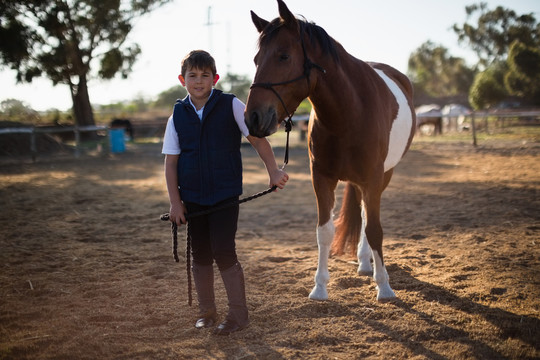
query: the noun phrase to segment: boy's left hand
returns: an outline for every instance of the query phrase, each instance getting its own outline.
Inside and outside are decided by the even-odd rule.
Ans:
[[[282,189],[286,186],[285,185],[289,178],[288,174],[285,171],[280,169],[275,169],[270,175],[270,187],[275,186],[279,187],[277,188]]]

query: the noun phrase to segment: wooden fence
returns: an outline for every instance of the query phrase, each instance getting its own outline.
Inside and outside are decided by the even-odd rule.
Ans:
[[[523,111],[509,110],[504,110],[495,112],[483,112],[479,111],[461,115],[470,126],[473,145],[477,147],[477,133],[480,131],[488,131],[488,119],[494,119],[498,122],[499,126],[511,126],[512,122],[525,123],[529,125],[540,125],[540,110]],[[107,126],[68,126],[64,127],[16,127],[0,128],[0,135],[11,134],[30,134],[30,149],[34,162],[38,154],[36,142],[36,138],[37,134],[73,133],[75,142],[75,157],[81,156],[81,133],[101,131],[105,132],[106,136],[106,142],[105,151],[109,153],[109,132],[110,128]],[[305,137],[309,115],[295,115],[292,120],[298,124],[299,136],[302,141]],[[163,132],[166,122],[160,121],[158,122],[146,122],[142,124],[145,129],[149,127],[156,127],[152,132],[154,136]],[[440,119],[447,118],[449,123],[459,116],[455,115],[441,115]],[[418,119],[427,118],[433,118],[433,114],[417,114]],[[135,127],[142,125],[136,124]]]
[[[455,115],[438,115],[434,116],[433,113],[417,114],[417,119],[424,121],[419,121],[420,126],[427,124],[434,124],[436,121],[425,121],[431,119],[445,119],[447,124],[446,131],[452,130],[459,131],[459,125],[457,120],[460,116],[464,124],[468,124],[466,129],[471,131],[473,145],[477,147],[477,135],[479,131],[490,132],[494,126],[501,128],[516,125],[540,125],[540,110],[500,110],[498,111],[478,111],[465,114]],[[439,125],[441,134],[444,126]]]
[[[37,156],[36,135],[41,134],[66,133],[70,132],[74,134],[75,144],[75,157],[79,157],[81,154],[81,133],[88,132],[105,131],[107,136],[106,142],[108,145],[109,128],[105,126],[68,126],[64,127],[18,127],[0,128],[0,135],[7,134],[30,134],[30,149],[33,161],[35,161]],[[106,151],[108,151],[108,146],[106,146]]]

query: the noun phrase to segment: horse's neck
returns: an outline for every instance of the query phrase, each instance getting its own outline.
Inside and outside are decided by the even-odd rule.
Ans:
[[[353,102],[356,103],[363,97],[362,95],[365,84],[359,83],[359,72],[365,73],[370,77],[370,66],[364,62],[354,57],[348,53],[340,46],[339,52],[340,60],[339,64],[330,59],[323,65],[326,69],[326,73],[319,76],[316,86],[310,94],[309,98],[319,118],[330,118],[350,107]]]

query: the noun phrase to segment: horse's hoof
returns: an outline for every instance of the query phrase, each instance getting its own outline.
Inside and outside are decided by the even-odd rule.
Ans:
[[[397,297],[395,296],[393,297],[385,298],[381,298],[377,297],[377,301],[380,303],[388,303],[393,302],[397,300]]]
[[[364,276],[369,276],[369,277],[373,276],[373,270],[363,270],[359,268],[357,272],[359,274],[357,275]]]
[[[328,299],[328,295],[327,290],[321,287],[315,286],[309,295],[309,299],[314,300],[324,301]]]
[[[358,266],[357,273],[362,276],[372,276],[373,274],[373,268],[371,262],[368,260],[360,261],[359,259],[359,264]]]
[[[393,290],[392,290],[388,284],[387,284],[383,286],[377,286],[378,293],[377,296],[377,301],[380,302],[388,302],[396,299],[397,298]]]

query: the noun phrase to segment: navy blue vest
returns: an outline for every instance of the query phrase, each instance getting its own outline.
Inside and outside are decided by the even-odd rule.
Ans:
[[[232,103],[234,95],[230,94],[224,94],[219,90],[214,89],[213,93],[205,105],[201,122],[187,96],[184,100],[178,100],[174,107],[173,116],[174,124],[178,135],[181,152],[178,162],[178,183],[182,200],[203,205],[213,205],[228,198],[242,195],[242,162],[240,149],[241,143],[241,132],[234,118]]]

